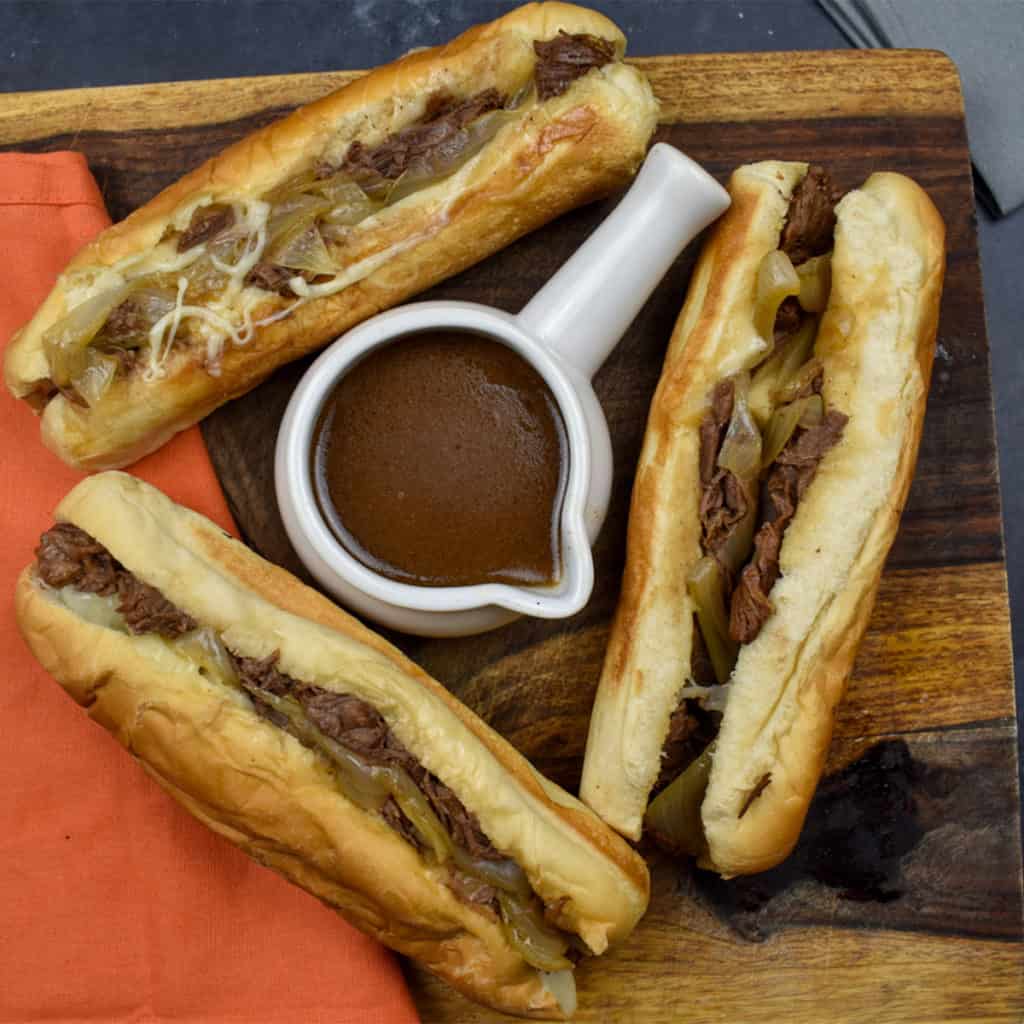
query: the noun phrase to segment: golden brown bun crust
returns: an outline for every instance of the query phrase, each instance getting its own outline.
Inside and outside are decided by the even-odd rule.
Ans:
[[[459,902],[442,883],[443,873],[429,866],[390,828],[343,799],[318,756],[256,715],[245,696],[208,681],[155,636],[133,637],[93,625],[71,614],[41,587],[29,567],[19,580],[15,606],[20,627],[42,665],[140,760],[161,785],[201,820],[392,947],[417,959],[470,997],[513,1013],[559,1017],[557,1006],[535,972],[509,946],[496,922]],[[646,908],[649,881],[643,861],[582,805],[536,774],[521,756],[398,651],[290,575],[259,558],[202,517],[175,505],[156,490],[125,474],[107,473],[84,480],[63,500],[56,514],[95,535],[128,568],[163,591],[169,599],[221,633],[236,652],[260,657],[279,649],[282,669],[306,681],[373,700],[405,745],[473,810],[490,837],[522,865],[537,892],[550,904],[568,895],[560,923],[581,935],[596,952],[629,932]]]
[[[280,365],[324,345],[355,324],[464,269],[571,208],[597,198],[624,184],[638,167],[656,123],[657,105],[646,79],[632,67],[616,62],[580,78],[562,95],[539,105],[509,139],[485,148],[468,176],[461,173],[396,205],[366,237],[358,258],[377,256],[415,239],[415,243],[386,257],[381,266],[339,292],[307,303],[286,319],[259,329],[246,347],[227,345],[219,378],[209,375],[184,353],[172,358],[161,381],[144,382],[138,374],[116,381],[97,408],[85,412],[59,395],[46,405],[42,427],[44,442],[69,464],[86,469],[116,468],[134,461],[230,399],[248,391]],[[445,46],[410,54],[236,143],[177,182],[118,225],[109,228],[75,257],[42,307],[8,347],[4,362],[7,387],[18,397],[30,397],[49,371],[40,341],[45,330],[69,311],[65,291],[67,273],[96,265],[107,266],[157,244],[178,208],[195,196],[259,195],[288,177],[340,134],[366,130],[386,133],[392,97],[418,97],[450,85],[501,80],[504,67],[521,62],[529,42],[565,32],[595,34],[613,41],[620,59],[626,41],[614,24],[592,11],[565,3],[529,4],[492,23],[476,27]],[[268,296],[266,313],[282,307],[280,300]]]
[[[660,755],[679,691],[689,672],[693,609],[686,588],[686,574],[700,555],[697,427],[704,414],[707,396],[717,380],[738,368],[744,358],[762,344],[753,329],[753,276],[763,254],[777,246],[791,191],[806,169],[805,163],[739,168],[728,183],[732,204],[712,230],[691,279],[688,296],[673,333],[651,409],[632,494],[624,578],[592,716],[581,785],[581,798],[615,828],[636,841],[640,836],[649,793],[659,773]]]
[[[851,416],[841,441],[827,456],[785,536],[781,556],[782,577],[770,595],[776,610],[756,640],[740,649],[702,814],[710,849],[703,863],[726,876],[765,870],[786,857],[797,839],[827,755],[835,706],[842,697],[912,477],[925,409],[944,268],[944,226],[927,195],[901,175],[876,174],[839,204],[830,304],[819,329],[816,353],[824,361],[827,404]],[[688,676],[693,610],[685,588],[685,574],[699,555],[697,431],[711,386],[756,350],[750,330],[754,273],[762,255],[776,247],[789,196],[807,165],[768,162],[738,169],[729,186],[734,203],[706,245],[674,334],[652,410],[633,496],[623,592],[595,707],[581,792],[584,800],[624,833],[637,836],[678,690]],[[767,774],[772,780],[745,812],[748,797]],[[660,678],[655,673],[661,659],[670,663]],[[687,512],[674,521],[666,512],[682,508]]]

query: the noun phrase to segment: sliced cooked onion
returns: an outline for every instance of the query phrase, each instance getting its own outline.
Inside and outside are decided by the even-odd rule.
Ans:
[[[288,720],[290,729],[300,741],[311,748],[318,749],[329,758],[334,759],[334,752],[329,746],[331,741],[324,737],[306,717],[304,711],[294,697],[277,695],[253,686],[247,686],[243,683],[243,687],[253,698],[270,707]],[[340,750],[345,750],[336,744]]]
[[[577,995],[574,974],[571,968],[554,972],[541,972],[541,982],[543,986],[555,999],[560,1009],[567,1017],[571,1017],[575,1012],[577,1005]]]
[[[149,333],[152,326],[162,317],[173,310],[176,304],[176,289],[146,282],[154,279],[141,278],[136,281],[128,298],[137,316],[142,321],[139,329],[119,334],[112,338],[109,333],[101,331],[103,348],[132,349],[142,348],[149,344]],[[183,272],[187,275],[201,261],[197,261]]]
[[[807,397],[805,409],[801,415],[799,422],[800,427],[806,429],[820,425],[824,417],[824,401],[821,395],[813,394]]]
[[[760,432],[751,415],[748,402],[750,379],[748,374],[740,373],[734,379],[734,399],[732,416],[716,462],[720,467],[729,470],[742,480],[748,480],[756,477],[759,472],[762,440]]]
[[[544,971],[555,972],[572,968],[572,963],[565,956],[569,943],[560,933],[549,927],[532,904],[525,904],[499,890],[498,899],[506,929],[506,934],[511,944],[530,965]]]
[[[679,700],[697,700],[706,711],[724,712],[730,691],[729,684],[705,686],[695,683],[687,683],[679,694]]]
[[[330,210],[330,201],[321,196],[305,195],[298,195],[284,204],[275,206],[270,215],[267,227],[267,247],[263,255],[264,259],[270,262],[275,261],[275,249],[285,246],[295,237],[303,232]]]
[[[191,631],[171,642],[171,646],[194,662],[203,672],[206,677],[228,685],[237,684],[238,676],[233,663],[225,647],[215,632],[207,627]]]
[[[523,869],[513,860],[505,859],[498,861],[473,858],[464,850],[456,845],[453,850],[453,860],[460,871],[481,880],[522,900],[528,900],[533,892]]]
[[[687,588],[695,605],[699,626],[718,682],[724,684],[730,676],[738,654],[738,646],[729,634],[729,621],[725,605],[724,584],[717,559],[709,555],[700,559],[692,569],[687,580]]]
[[[190,297],[200,300],[219,293],[225,286],[228,279],[226,274],[215,266],[210,256],[206,254],[198,258],[186,268],[182,272],[188,282],[188,290]]]
[[[84,368],[72,380],[71,385],[74,390],[86,403],[89,407],[95,407],[109,389],[118,371],[120,363],[116,356],[100,353],[90,349],[85,354],[87,362]]]
[[[827,306],[831,287],[831,253],[813,257],[796,267],[799,280],[799,303],[805,311],[815,313],[823,312]]]
[[[729,534],[725,544],[715,553],[729,571],[735,574],[748,559],[752,546],[757,517],[757,482],[761,466],[762,436],[751,415],[748,402],[749,386],[749,374],[741,373],[734,378],[734,398],[732,416],[717,461],[718,466],[733,473],[746,498],[746,514]]]
[[[326,221],[339,224],[353,224],[377,211],[381,204],[373,199],[345,173],[340,172],[325,178],[319,178],[314,171],[310,170],[294,178],[267,194],[265,198],[273,204],[275,217],[286,215],[307,205],[310,200],[323,202],[328,205],[321,211]]]
[[[818,375],[823,373],[823,363],[816,357],[808,360],[795,369],[788,377],[781,381],[776,393],[776,401],[782,403],[791,401],[810,389],[811,384]]]
[[[291,697],[278,696],[263,690],[251,690],[253,696],[287,717],[292,730],[303,743],[318,750],[332,761],[339,780],[341,792],[351,801],[365,810],[379,811],[390,797],[394,798],[423,841],[433,852],[439,863],[448,860],[453,842],[429,805],[425,796],[401,767],[368,764],[353,751],[324,734],[311,723],[297,701]]]
[[[48,329],[43,336],[42,343],[49,360],[51,378],[56,386],[62,388],[71,386],[73,378],[81,374],[88,364],[87,349],[112,312],[133,291],[133,285],[126,283],[94,296],[75,307],[63,318]]]
[[[276,251],[271,259],[273,263],[298,271],[307,271],[315,275],[331,275],[338,271],[338,266],[329,253],[319,230],[315,225],[311,225],[305,231],[291,239],[289,243]]]
[[[808,428],[820,425],[824,416],[824,401],[820,395],[813,394],[792,401],[777,408],[773,415],[766,433],[766,441],[764,453],[764,468],[770,467],[788,443],[797,427]]]
[[[444,863],[449,857],[453,848],[453,844],[450,836],[430,806],[424,794],[403,769],[393,768],[393,776],[395,787],[392,794],[404,814],[412,823],[426,846],[431,849],[438,863]]]
[[[757,270],[754,325],[758,333],[768,344],[769,348],[774,344],[774,324],[780,305],[786,297],[799,295],[800,289],[800,280],[788,255],[781,250],[777,249],[767,254],[762,260]]]
[[[333,274],[338,268],[330,256],[316,226],[317,220],[331,209],[330,201],[320,196],[297,196],[284,207],[276,209],[272,214],[268,226],[268,242],[262,258],[267,262],[298,270],[307,270],[315,274]]]
[[[310,169],[287,180],[263,195],[263,199],[274,207],[281,207],[286,204],[292,199],[306,195],[313,191],[319,180],[314,169]]]
[[[773,414],[767,428],[763,462],[764,469],[771,465],[788,443],[806,410],[809,399],[801,398],[778,407]]]
[[[451,175],[479,153],[483,148],[506,124],[516,120],[521,116],[517,110],[499,109],[485,113],[462,128],[437,157],[411,166],[396,180],[387,193],[386,201],[390,204],[398,202],[414,192],[437,183]]]
[[[359,186],[343,175],[336,175],[323,181],[319,193],[331,202],[331,208],[324,216],[325,221],[333,225],[353,225],[377,212],[381,208],[381,203],[372,199]]]
[[[755,371],[750,391],[749,404],[756,421],[764,428],[770,419],[774,408],[780,400],[778,392],[797,372],[800,367],[805,364],[813,349],[818,323],[816,317],[806,318],[798,330],[764,362]]]
[[[756,477],[752,480],[740,480],[739,483],[745,494],[747,502],[746,512],[729,535],[726,541],[715,554],[730,573],[736,574],[748,560],[752,549],[758,513],[758,491]]]
[[[400,784],[395,780],[395,767],[369,765],[347,748],[325,737],[319,747],[333,762],[338,773],[344,795],[364,810],[379,811]]]
[[[515,111],[520,109],[536,99],[536,89],[533,77],[531,76],[518,88],[509,101],[505,103],[504,109],[508,111]]]
[[[61,603],[79,617],[93,624],[121,632],[128,632],[124,618],[117,609],[117,599],[115,595],[107,596],[84,592],[70,585],[51,592],[55,594]]]
[[[713,758],[715,745],[714,740],[691,764],[652,801],[645,814],[645,825],[662,840],[674,849],[692,856],[700,856],[706,844],[700,810],[706,791]]]
[[[176,303],[176,289],[156,287],[155,285],[142,285],[133,291],[131,296],[132,304],[143,318],[149,322],[150,326],[175,307]],[[145,328],[143,334],[139,336],[148,340],[148,328]]]

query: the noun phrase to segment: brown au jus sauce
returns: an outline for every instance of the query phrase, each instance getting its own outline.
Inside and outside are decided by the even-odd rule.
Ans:
[[[319,511],[340,543],[359,561],[384,576],[400,582],[429,586],[452,586],[502,582],[518,585],[555,584],[561,573],[559,523],[568,459],[565,427],[553,395],[539,373],[510,347],[481,334],[449,330],[412,333],[373,351],[348,371],[325,401],[315,426],[311,469]]]

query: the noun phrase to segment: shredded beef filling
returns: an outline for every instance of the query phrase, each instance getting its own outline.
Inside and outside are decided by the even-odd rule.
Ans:
[[[173,638],[195,629],[197,625],[195,620],[169,602],[159,590],[140,581],[133,574],[122,570],[117,587],[119,600],[118,609],[123,616],[130,631],[137,634],[156,633],[168,638]]]
[[[302,683],[277,670],[277,654],[264,659],[235,657],[235,665],[246,691],[264,691],[277,696],[291,695],[301,704],[309,720],[325,735],[352,751],[369,764],[399,766],[412,778],[454,841],[475,859],[504,860],[481,830],[476,818],[447,786],[424,768],[393,734],[383,717],[368,703],[351,695],[338,693]],[[407,839],[416,834],[397,806],[385,813],[385,819]]]
[[[129,297],[117,306],[111,313],[102,328],[102,337],[114,343],[120,339],[148,332],[153,322],[147,317],[134,298]]]
[[[55,588],[71,586],[88,593],[108,595],[116,592],[119,567],[107,550],[84,531],[69,523],[58,523],[42,535],[36,553],[38,575],[46,584]]]
[[[418,850],[422,849],[420,837],[413,824],[405,815],[393,797],[389,797],[381,809],[382,816],[387,824],[412,846]]]
[[[750,506],[748,498],[738,479],[730,470],[717,470],[708,486],[703,489],[699,510],[702,530],[702,543],[706,551],[718,557],[742,522]]]
[[[768,595],[779,575],[779,555],[783,534],[794,516],[799,502],[815,476],[819,464],[830,449],[839,441],[848,418],[845,414],[832,410],[827,412],[820,425],[806,429],[798,428],[769,470],[765,486],[767,511],[755,537],[754,554],[749,564],[742,570],[739,581],[733,593],[730,609],[730,635],[739,643],[748,643],[757,636],[772,610]]]
[[[732,415],[734,400],[734,382],[727,378],[717,385],[712,395],[711,407],[700,425],[700,474],[702,489],[699,511],[702,547],[705,551],[718,557],[742,522],[749,508],[749,499],[738,479],[731,471],[717,467],[716,461]]]
[[[232,226],[236,220],[233,207],[215,204],[196,208],[188,226],[178,239],[177,251],[181,253],[209,240]]]
[[[396,738],[381,714],[366,700],[303,683],[278,669],[278,652],[263,658],[245,657],[227,651],[256,712],[283,730],[294,729],[288,717],[260,695],[295,698],[315,727],[370,765],[387,765],[406,770],[454,842],[474,860],[508,860],[485,836],[474,814]],[[38,577],[50,588],[71,587],[92,594],[118,597],[118,608],[132,633],[156,633],[172,639],[199,627],[194,618],[174,606],[156,588],[141,582],[83,529],[70,523],[56,523],[41,536],[36,552]],[[498,890],[450,864],[446,884],[460,900],[497,917],[499,913]],[[384,821],[418,851],[425,847],[418,831],[391,796],[380,809]],[[534,896],[547,919],[550,909]]]
[[[805,177],[798,183],[790,200],[786,222],[781,235],[779,248],[788,255],[795,267],[811,258],[828,252],[833,247],[833,236],[836,223],[835,206],[842,194],[832,181],[828,172],[818,165],[811,165]]]
[[[349,749],[368,764],[400,767],[410,776],[455,843],[476,860],[506,860],[483,833],[474,814],[468,810],[450,788],[428,770],[401,744],[378,711],[365,701],[349,694],[340,694],[298,681],[278,669],[278,653],[259,660],[230,654],[241,683],[258,713],[280,728],[290,729],[289,719],[259,695],[295,698],[311,723],[326,736]],[[105,547],[81,529],[69,523],[58,523],[42,535],[36,551],[38,576],[47,585],[55,588],[72,587],[84,592],[118,597],[118,609],[133,633],[157,633],[171,639],[199,627],[196,620],[170,603],[158,590],[140,580],[113,558]],[[496,912],[496,892],[490,885],[452,868],[448,887],[461,899]],[[418,850],[423,848],[420,835],[392,797],[380,809],[386,823]]]
[[[505,99],[495,88],[489,88],[462,102],[443,94],[433,98],[428,105],[423,120],[393,134],[377,145],[370,148],[357,140],[350,144],[340,168],[361,186],[375,187],[384,182],[396,180],[409,170],[429,169],[434,163],[451,161],[468,145],[469,139],[463,128],[482,114],[503,107]]]
[[[69,523],[59,523],[42,535],[36,551],[38,576],[48,585],[57,588],[71,586],[82,591],[106,596],[118,594],[118,608],[131,632],[138,634],[155,632],[168,638],[174,638],[196,628],[196,621],[168,601],[157,589],[142,582],[113,558],[105,548],[84,531]]]
[[[472,141],[466,127],[482,115],[503,108],[509,100],[493,86],[463,100],[441,92],[429,100],[421,120],[392,134],[372,147],[358,140],[351,142],[339,166],[323,160],[317,167],[317,175],[323,179],[341,171],[372,195],[408,173],[429,175],[434,167],[451,166]],[[534,79],[538,97],[542,101],[561,94],[571,83],[593,68],[603,66],[614,59],[614,44],[592,35],[560,33],[553,39],[533,43],[537,58]],[[234,215],[230,208],[208,207],[197,210],[187,230],[178,238],[179,253],[211,238],[232,225]],[[244,283],[287,297],[295,297],[288,283],[297,272],[269,262],[260,262],[248,273]]]
[[[757,636],[774,609],[768,596],[780,574],[779,559],[783,536],[822,459],[840,439],[848,417],[835,410],[828,411],[819,426],[797,429],[764,476],[761,491],[761,512],[752,555],[735,582],[722,565],[730,636],[739,644],[749,643]],[[716,465],[733,411],[735,385],[731,379],[720,381],[711,395],[710,406],[700,425],[699,470],[702,490],[699,508],[703,552],[719,557],[748,510],[747,496],[732,473]],[[795,266],[831,250],[836,221],[835,206],[842,194],[823,168],[813,164],[792,194],[779,245]],[[683,701],[672,714],[662,756],[662,769],[652,792],[656,793],[675,778],[698,756],[715,733],[715,721],[694,701]],[[794,295],[780,303],[773,328],[775,347],[787,344],[807,316]],[[700,629],[695,616],[690,678],[701,686],[715,683]],[[822,393],[823,369],[819,364],[815,373],[808,373],[801,386],[788,397],[790,401]]]
[[[734,386],[731,378],[717,384],[712,396],[711,407],[700,425],[700,474],[702,490],[699,512],[701,527],[702,545],[707,552],[715,553],[724,545],[746,511],[746,497],[736,478],[730,471],[717,468],[716,460],[733,411],[734,397]]]
[[[265,262],[260,262],[255,265],[245,277],[245,285],[252,285],[288,297],[295,297],[289,283],[294,276],[304,276],[299,272],[276,264]]]
[[[700,424],[700,478],[703,487],[709,487],[716,472],[716,460],[733,412],[734,396],[734,383],[730,378],[719,382],[712,395],[711,407]]]
[[[789,296],[780,304],[773,327],[774,340],[777,345],[789,338],[800,326],[805,316],[796,296]]]
[[[438,94],[429,101],[422,120],[393,134],[375,146],[368,146],[357,140],[351,142],[340,167],[323,161],[317,168],[317,175],[323,179],[341,171],[367,191],[372,192],[395,181],[407,172],[429,172],[432,166],[453,162],[472,140],[464,128],[482,114],[504,107],[505,97],[491,87],[461,102],[447,94]],[[259,262],[246,276],[245,283],[287,297],[295,297],[289,282],[297,275],[312,283],[316,280],[309,274],[268,262]]]
[[[534,49],[537,59],[534,76],[538,96],[541,101],[560,95],[577,79],[592,69],[610,63],[614,58],[614,46],[610,41],[587,34],[569,34],[561,30],[552,40],[534,42]]]

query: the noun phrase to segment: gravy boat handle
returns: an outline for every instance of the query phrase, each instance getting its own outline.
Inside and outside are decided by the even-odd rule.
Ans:
[[[615,209],[516,317],[521,327],[588,379],[596,373],[683,248],[730,206],[730,196],[703,168],[672,146],[660,142],[651,149],[631,187]]]

